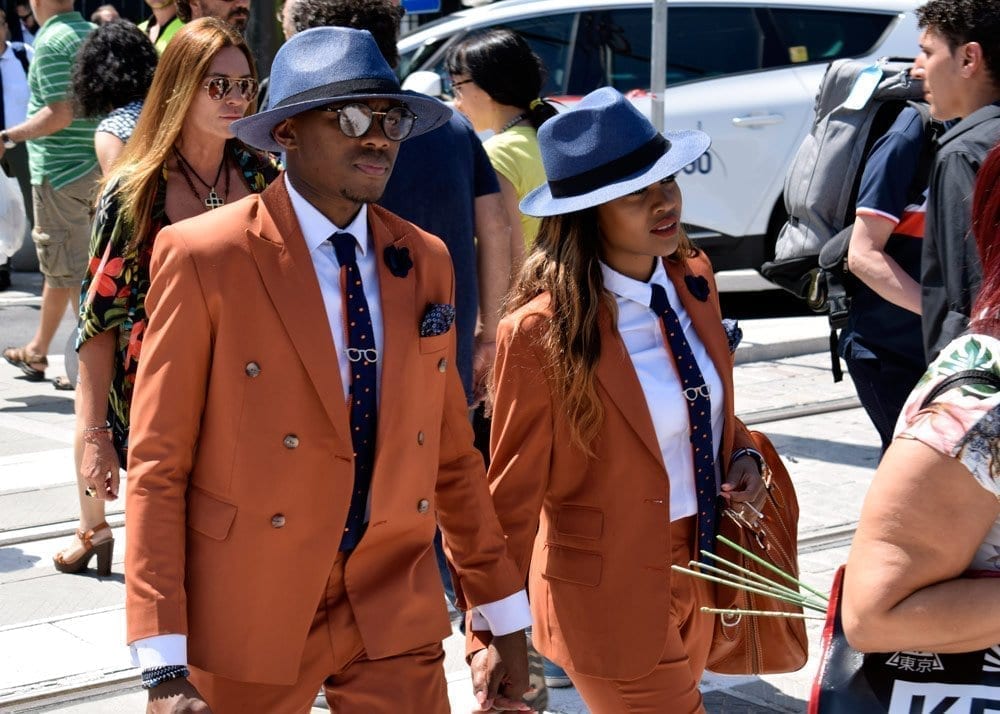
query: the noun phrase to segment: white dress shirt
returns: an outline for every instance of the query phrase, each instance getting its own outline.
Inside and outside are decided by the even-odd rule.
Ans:
[[[340,266],[329,238],[336,232],[351,233],[357,241],[358,263],[372,323],[376,348],[381,356],[383,343],[383,322],[375,251],[371,249],[367,215],[367,205],[363,204],[355,217],[347,226],[338,227],[298,193],[285,173],[283,178],[316,272],[337,354],[346,401],[350,384],[350,365],[346,352],[344,308],[340,283]],[[477,629],[489,630],[496,636],[512,633],[530,626],[531,618],[526,592],[522,590],[501,600],[479,606],[473,614]],[[187,663],[186,636],[171,633],[138,640],[131,644],[133,663],[145,669],[153,667]],[[376,363],[378,383],[381,387],[381,357]],[[376,398],[382,395],[379,387]],[[369,499],[367,520],[371,506]]]
[[[2,128],[9,128],[23,123],[26,119],[29,96],[29,87],[24,69],[20,61],[15,55],[11,43],[7,42],[4,50],[0,57],[0,82],[2,80],[4,112]],[[29,45],[25,45],[24,49],[30,62],[33,58],[35,50]]]
[[[683,331],[706,383],[710,389],[713,447],[716,458],[716,477],[718,489],[720,469],[718,458],[724,422],[723,388],[721,379],[661,262],[657,260],[655,271],[647,284],[621,274],[601,263],[605,288],[615,296],[618,309],[617,326],[636,372],[656,434],[658,443],[670,482],[670,520],[675,520],[697,514],[697,502],[688,410],[673,358],[666,345],[659,318],[649,307],[652,292],[651,283],[659,284],[665,289],[670,305],[677,314]]]

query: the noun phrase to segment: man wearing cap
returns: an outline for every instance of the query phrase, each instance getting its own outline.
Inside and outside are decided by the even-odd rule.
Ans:
[[[441,640],[451,633],[432,545],[437,521],[448,539],[466,603],[483,617],[495,637],[486,668],[473,674],[480,705],[526,709],[518,700],[528,686],[523,628],[531,622],[521,578],[506,552],[470,427],[455,362],[454,279],[448,252],[439,240],[372,203],[380,197],[401,141],[440,126],[451,112],[435,99],[403,91],[368,32],[321,27],[297,34],[275,56],[270,110],[234,123],[236,137],[253,146],[286,153],[287,174],[265,192],[162,230],[152,257],[144,356],[135,387],[129,468],[126,573],[128,638],[150,694],[148,711],[202,711],[202,700],[218,713],[307,711],[320,685],[335,712],[449,712]]]

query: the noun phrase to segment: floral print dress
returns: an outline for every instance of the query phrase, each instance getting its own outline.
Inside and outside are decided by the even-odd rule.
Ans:
[[[165,211],[167,171],[164,167],[159,178],[151,214],[151,239],[138,250],[130,246],[132,233],[119,212],[120,208],[114,186],[107,186],[98,203],[93,226],[88,269],[81,288],[80,321],[77,349],[90,338],[114,329],[117,334],[116,356],[108,406],[108,422],[112,430],[112,438],[123,468],[126,464],[131,400],[146,322],[145,299],[150,283],[149,266],[156,234],[170,222]],[[280,175],[281,166],[272,155],[249,148],[233,139],[226,146],[239,167],[250,192],[259,193]]]
[[[952,388],[941,394],[925,408],[920,408],[928,394],[947,376],[966,370],[985,370],[1000,375],[1000,340],[986,335],[968,334],[956,339],[943,350],[918,383],[905,404],[896,427],[896,437],[918,440],[943,454],[958,458],[985,491],[984,497],[1000,498],[1000,392],[987,385],[972,385]],[[1000,519],[997,520],[976,552],[969,569],[983,571],[1000,571]]]

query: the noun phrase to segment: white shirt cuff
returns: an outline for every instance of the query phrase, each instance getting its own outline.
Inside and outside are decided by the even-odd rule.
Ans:
[[[501,636],[531,627],[531,614],[526,593],[523,589],[501,600],[481,605],[472,610],[472,626],[474,630],[488,630],[495,636]]]
[[[133,665],[145,669],[156,667],[178,665],[187,665],[186,636],[178,634],[167,634],[137,640],[130,645]]]

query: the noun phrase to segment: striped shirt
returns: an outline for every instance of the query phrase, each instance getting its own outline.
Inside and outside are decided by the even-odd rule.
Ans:
[[[30,67],[28,78],[30,93],[28,112],[29,118],[48,105],[71,99],[71,73],[77,50],[95,25],[84,20],[78,12],[73,11],[50,17],[35,37],[35,57]],[[28,141],[30,171],[32,185],[42,185],[47,179],[54,189],[59,189],[91,172],[98,165],[93,143],[97,120],[75,118],[68,127],[53,134]]]

